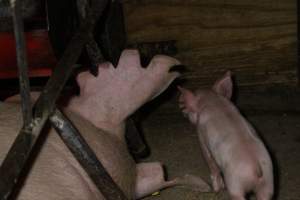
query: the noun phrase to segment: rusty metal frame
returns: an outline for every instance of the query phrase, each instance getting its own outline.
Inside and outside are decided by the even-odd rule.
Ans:
[[[93,163],[99,166],[101,170],[95,172],[89,167],[80,162],[88,174],[92,175],[92,179],[105,197],[108,199],[127,199],[123,193],[113,181],[101,164],[83,140],[79,140],[81,137],[74,127],[55,107],[55,103],[66,82],[72,71],[73,67],[81,53],[84,46],[89,40],[89,35],[93,30],[97,20],[103,12],[108,0],[91,0],[92,5],[87,14],[88,15],[70,41],[62,57],[59,61],[53,73],[33,108],[33,113],[30,104],[30,96],[25,47],[22,19],[18,11],[21,7],[21,0],[16,0],[14,5],[12,5],[15,32],[19,71],[20,75],[20,86],[22,101],[22,107],[24,124],[21,130],[10,149],[0,168],[0,198],[4,200],[8,199],[19,179],[21,173],[39,136],[41,131],[50,115],[52,115],[51,119],[54,124],[58,122],[53,119],[59,119],[65,122],[69,126],[65,127],[68,131],[59,133],[60,135],[69,134],[68,138],[62,137],[64,142],[69,144],[68,146],[74,154],[75,157],[80,160],[80,155],[88,156]],[[71,141],[77,139],[81,143],[72,143]],[[84,148],[77,148],[76,145],[83,147]]]
[[[24,36],[24,26],[22,18],[19,13],[23,12],[22,11],[23,1],[15,1],[14,5],[11,5],[12,15],[13,19],[14,33],[16,44],[17,63],[18,67],[19,75],[19,80],[20,94],[22,99],[21,103],[24,125],[25,128],[29,128],[32,120],[32,109],[30,101],[30,90],[29,79],[27,75],[28,73],[27,59],[26,52],[26,48]]]

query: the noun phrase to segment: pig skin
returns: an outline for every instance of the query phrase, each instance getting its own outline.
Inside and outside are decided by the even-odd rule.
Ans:
[[[241,200],[245,199],[246,194],[250,192],[254,192],[258,200],[268,200],[272,199],[273,193],[273,171],[272,162],[268,152],[264,145],[257,135],[255,130],[250,124],[240,113],[236,107],[232,104],[230,100],[232,93],[232,86],[231,73],[227,72],[224,77],[217,81],[211,90],[198,90],[194,93],[187,89],[178,86],[181,93],[179,100],[179,104],[183,112],[196,127],[198,134],[203,154],[211,171],[211,177],[213,188],[216,192],[226,187],[232,200]]]
[[[142,105],[157,96],[166,89],[173,80],[181,74],[174,72],[169,72],[170,67],[180,63],[176,60],[166,56],[155,56],[146,69],[140,67],[139,53],[135,50],[125,50],[122,54],[116,69],[109,63],[99,65],[99,77],[94,77],[87,72],[80,73],[76,78],[80,88],[80,95],[72,98],[63,111],[76,127],[96,154],[98,158],[117,184],[129,199],[135,199],[143,197],[161,189],[178,185],[186,185],[196,190],[203,191],[209,191],[210,187],[200,178],[191,175],[187,175],[170,181],[165,181],[162,165],[158,162],[136,164],[128,152],[124,137],[126,118]],[[16,195],[16,199],[29,200],[46,199],[51,200],[74,199],[105,199],[97,189],[80,165],[52,128],[44,129],[43,145],[37,149],[38,153],[31,161],[31,165],[21,187]],[[7,99],[5,103],[0,103],[0,163],[3,159],[22,125],[22,119],[20,111],[20,96],[15,96]],[[35,102],[40,93],[31,93],[32,102]]]
[[[105,199],[91,181],[74,157],[52,128],[44,132],[46,138],[42,147],[34,160],[17,198],[22,200],[55,199],[59,200],[68,199]],[[132,198],[134,193],[135,177],[136,175],[135,164],[128,152],[126,146],[122,141],[110,134],[96,127],[75,113],[65,110],[64,112],[76,126],[102,163],[112,177],[128,197]],[[0,140],[1,142],[0,149],[1,154],[0,159],[1,163],[10,146],[13,142],[22,125],[22,118],[20,112],[20,108],[18,104],[2,103],[0,105],[0,128]]]

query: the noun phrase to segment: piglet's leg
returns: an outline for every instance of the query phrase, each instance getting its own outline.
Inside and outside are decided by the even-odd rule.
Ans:
[[[205,159],[209,167],[211,174],[211,179],[214,191],[217,192],[225,188],[223,179],[221,175],[221,172],[216,162],[204,141],[204,138],[200,136],[200,138],[201,148]]]
[[[211,190],[209,185],[204,181],[200,178],[192,175],[186,175],[182,177],[173,179],[174,180],[169,181],[165,181],[164,176],[164,172],[161,163],[157,162],[154,162],[150,163],[141,163],[137,164],[137,176],[135,192],[135,198],[137,199],[151,194],[165,188],[176,186],[186,186],[193,189],[194,190],[202,192],[208,192]]]

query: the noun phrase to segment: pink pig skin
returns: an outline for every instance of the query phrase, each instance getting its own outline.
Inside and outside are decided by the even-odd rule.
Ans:
[[[166,89],[173,80],[181,74],[174,72],[169,72],[170,67],[179,63],[176,59],[166,56],[155,56],[146,69],[140,67],[139,53],[135,50],[125,50],[122,54],[117,68],[113,68],[110,63],[99,65],[99,74],[97,78],[86,72],[80,73],[77,78],[80,89],[80,95],[72,98],[69,103],[63,110],[79,131],[93,150],[107,171],[129,199],[135,199],[143,197],[164,188],[179,185],[185,185],[201,191],[210,191],[209,186],[200,178],[189,175],[168,181],[165,180],[162,164],[157,162],[140,163],[136,164],[128,152],[124,136],[125,119],[143,104],[157,96]],[[28,174],[16,199],[35,200],[41,199],[52,200],[74,199],[79,200],[104,200],[104,198],[53,129],[45,130],[46,137],[43,145],[33,162]],[[0,103],[0,164],[21,127],[22,122],[19,103],[20,99],[19,95],[7,99],[5,103]],[[33,103],[38,98],[39,93],[33,92],[31,96]]]
[[[249,192],[254,192],[258,200],[270,200],[273,195],[273,173],[272,162],[268,153],[264,145],[257,135],[254,129],[244,117],[240,113],[236,107],[232,104],[230,100],[232,93],[232,82],[230,72],[227,72],[224,77],[217,81],[211,90],[198,90],[194,93],[184,88],[178,87],[181,92],[179,100],[180,106],[183,110],[183,112],[196,127],[201,145],[202,151],[210,169],[211,173],[211,178],[214,190],[218,191],[224,188],[224,181],[232,200],[245,200],[245,195]]]

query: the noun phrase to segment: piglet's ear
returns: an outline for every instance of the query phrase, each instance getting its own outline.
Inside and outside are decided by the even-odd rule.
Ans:
[[[223,96],[228,99],[231,99],[232,95],[233,86],[231,76],[231,72],[229,71],[227,71],[224,76],[220,79],[216,81],[212,89],[218,94]]]
[[[177,87],[181,94],[180,93],[179,102],[179,106],[182,110],[184,114],[185,113],[187,114],[192,112],[196,112],[197,108],[197,101],[196,97],[193,93],[193,92],[187,89],[183,88],[179,86],[177,86]]]

